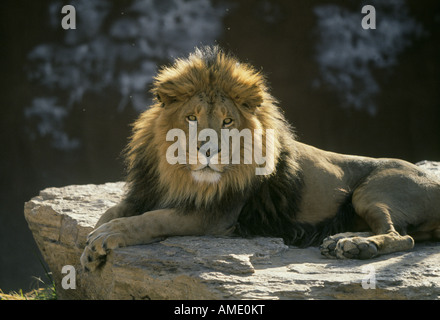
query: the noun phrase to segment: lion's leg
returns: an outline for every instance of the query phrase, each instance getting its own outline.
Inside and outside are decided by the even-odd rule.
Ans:
[[[342,233],[330,236],[323,240],[323,242],[320,247],[321,253],[325,256],[331,258],[348,259],[369,259],[379,255],[412,249],[414,245],[414,241],[412,237],[408,235],[403,236],[395,231],[391,231],[386,233],[374,235],[373,233],[367,232]]]
[[[333,252],[320,251],[327,256],[334,256],[341,259],[345,259],[349,258],[354,259],[369,259],[379,255],[412,249],[414,245],[414,240],[409,235],[403,236],[396,232],[389,232],[391,233],[375,235],[367,237],[362,237],[356,236],[352,237],[340,238],[336,244]],[[326,243],[329,239],[327,238],[322,244]]]
[[[128,211],[129,211],[126,204],[123,201],[118,204],[110,208],[102,215],[98,221],[95,226],[95,229],[105,223],[117,218],[120,218],[129,216]]]
[[[396,220],[397,214],[401,214],[401,210],[396,209],[396,199],[393,199],[384,191],[367,185],[355,191],[352,198],[354,210],[367,224],[374,235],[367,237],[352,237],[339,239],[334,250],[336,257],[341,258],[367,259],[384,254],[412,249],[414,245],[414,241],[412,237],[408,235],[402,235],[397,232],[393,223],[392,214]],[[376,201],[381,198],[381,202]]]
[[[203,220],[197,215],[187,215],[179,214],[175,209],[163,209],[147,212],[141,215],[114,219],[101,225],[89,234],[85,249],[81,257],[81,262],[85,269],[92,271],[105,262],[106,256],[110,250],[120,247],[132,245],[146,244],[160,240],[167,236],[180,235],[199,235],[205,233]]]

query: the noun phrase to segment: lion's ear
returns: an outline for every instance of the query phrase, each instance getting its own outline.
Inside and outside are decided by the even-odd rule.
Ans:
[[[156,100],[160,103],[162,107],[168,106],[173,103],[177,101],[178,101],[176,97],[172,96],[159,92],[157,92],[156,95]]]
[[[250,111],[254,112],[253,111],[257,108],[260,107],[263,102],[262,96],[261,98],[249,99],[246,100],[241,103],[242,106]]]
[[[247,110],[252,112],[263,103],[263,93],[260,87],[258,86],[254,86],[245,89],[235,95],[234,99],[237,105],[241,106],[242,107]]]
[[[159,82],[154,85],[152,92],[158,102],[162,103],[162,107],[166,107],[173,104],[173,103],[181,101],[185,101],[189,98],[191,93],[192,93],[193,89],[178,81],[170,80],[166,80],[168,81]]]
[[[157,100],[157,101],[161,103],[163,107],[167,106],[179,100],[179,96],[177,92],[173,89],[172,83],[168,83],[164,82],[166,83],[162,83],[154,89],[153,88],[153,93],[154,93]]]

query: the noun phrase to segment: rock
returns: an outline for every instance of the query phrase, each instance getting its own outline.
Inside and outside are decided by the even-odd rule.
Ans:
[[[172,237],[158,243],[116,249],[111,252],[104,267],[97,272],[83,272],[79,261],[87,236],[103,212],[120,201],[124,191],[124,182],[99,185],[81,185],[46,189],[25,204],[25,216],[34,237],[52,273],[56,286],[58,298],[63,299],[440,299],[440,243],[420,243],[411,251],[391,254],[366,261],[354,260],[333,260],[324,258],[316,247],[302,249],[286,246],[280,238],[256,238],[250,239],[219,237]],[[420,165],[440,177],[440,163],[425,162]],[[65,265],[73,266],[74,270],[61,271]]]
[[[440,162],[427,161],[425,160],[417,163],[415,164],[420,167],[421,167],[427,171],[427,172],[436,177],[439,179],[440,179]]]

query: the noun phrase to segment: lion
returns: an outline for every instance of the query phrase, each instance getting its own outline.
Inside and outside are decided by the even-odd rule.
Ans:
[[[232,55],[215,46],[198,48],[186,58],[178,59],[173,64],[159,70],[152,87],[153,103],[134,123],[132,136],[125,151],[127,174],[127,190],[122,201],[104,213],[89,236],[80,261],[86,270],[93,271],[103,265],[110,250],[120,247],[152,243],[170,236],[199,236],[206,235],[251,237],[255,236],[280,237],[289,245],[303,247],[320,245],[321,254],[330,258],[369,259],[380,255],[412,249],[416,240],[440,240],[440,182],[413,164],[397,159],[380,159],[327,152],[297,141],[294,131],[285,118],[276,99],[270,94],[265,76],[249,64],[240,62]],[[224,137],[227,130],[261,132],[261,139],[252,138],[250,143],[241,143],[238,149],[240,162],[229,161],[235,154],[217,139]],[[266,160],[272,162],[272,169],[265,174],[256,174],[256,170],[268,164],[256,159],[242,161],[250,146],[257,148],[257,141]],[[199,135],[209,129],[211,135],[190,140],[191,130]],[[177,142],[170,132],[182,133],[188,140]],[[180,161],[169,161],[179,151]],[[274,137],[268,140],[268,131]]]

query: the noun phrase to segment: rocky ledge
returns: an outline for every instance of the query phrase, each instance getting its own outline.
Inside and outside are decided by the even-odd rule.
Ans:
[[[25,217],[46,262],[51,270],[56,287],[58,298],[63,299],[440,299],[440,243],[418,243],[413,251],[391,254],[367,261],[349,260],[330,260],[321,256],[318,248],[301,249],[286,246],[280,238],[255,238],[251,239],[216,237],[172,237],[154,244],[121,248],[111,252],[104,267],[97,272],[84,272],[79,262],[87,236],[103,212],[120,201],[124,191],[124,182],[99,185],[82,185],[46,189],[25,204]],[[440,162],[424,162],[418,164],[440,178]]]

